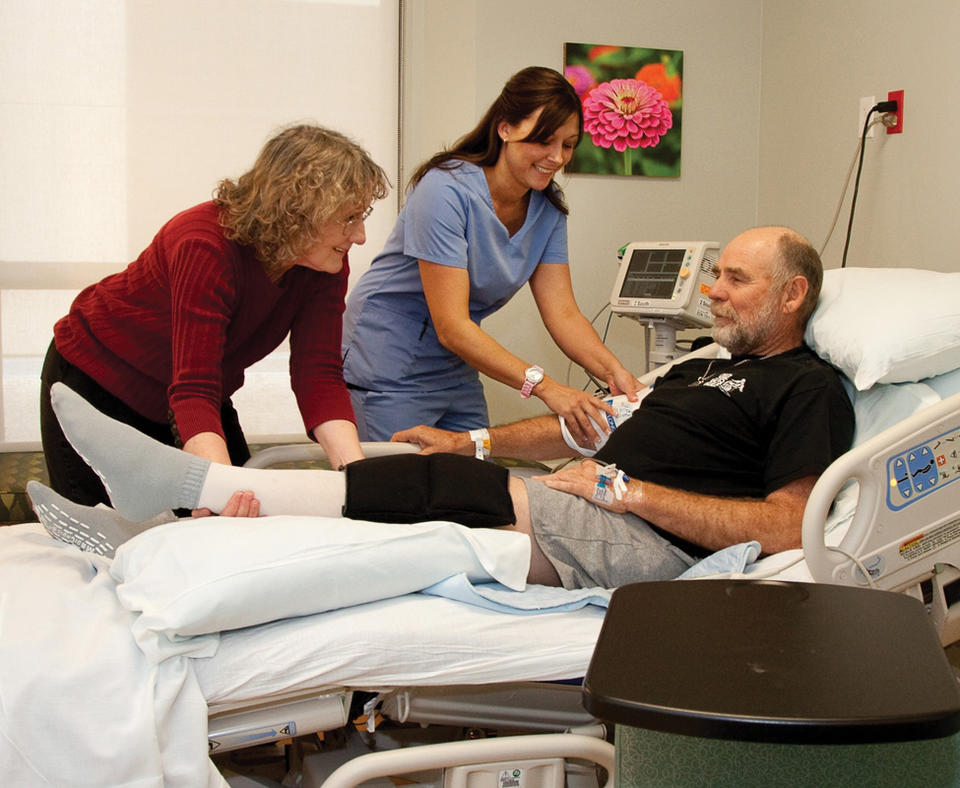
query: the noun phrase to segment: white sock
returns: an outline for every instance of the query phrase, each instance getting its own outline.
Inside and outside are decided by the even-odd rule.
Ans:
[[[102,479],[113,505],[124,518],[137,522],[171,509],[207,508],[220,513],[233,492],[250,489],[260,502],[261,515],[282,514],[340,516],[345,496],[345,476],[340,471],[256,469],[217,464],[160,443],[129,426],[106,416],[65,385],[56,382],[51,390],[52,403],[65,435],[76,450]]]

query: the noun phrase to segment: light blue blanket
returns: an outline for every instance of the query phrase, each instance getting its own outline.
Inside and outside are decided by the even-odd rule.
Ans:
[[[500,612],[524,615],[570,611],[589,605],[607,607],[612,593],[611,589],[595,588],[571,590],[530,584],[522,591],[512,590],[498,583],[473,583],[462,573],[443,580],[424,589],[423,593],[447,598]],[[761,546],[757,541],[732,546],[716,552],[689,568],[677,579],[695,579],[725,573],[742,572],[759,557]]]

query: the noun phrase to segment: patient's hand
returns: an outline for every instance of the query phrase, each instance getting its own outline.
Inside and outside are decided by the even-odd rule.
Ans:
[[[584,460],[583,462],[569,466],[549,475],[533,476],[534,480],[540,481],[550,488],[579,496],[607,510],[621,514],[629,511],[628,501],[627,497],[616,499],[613,494],[603,500],[596,498],[594,494],[597,488],[597,473],[598,463],[591,460]]]
[[[232,495],[219,513],[220,516],[239,517],[260,517],[260,503],[252,491],[237,491]],[[191,514],[192,518],[210,516],[214,513],[208,508],[193,510]]]
[[[441,452],[472,456],[475,448],[467,433],[458,433],[422,425],[413,428],[397,432],[391,438],[391,442],[405,442],[418,444],[421,449],[420,454],[427,454]]]

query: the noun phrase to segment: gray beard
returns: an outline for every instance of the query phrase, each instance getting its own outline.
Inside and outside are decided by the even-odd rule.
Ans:
[[[748,354],[761,345],[774,329],[776,322],[776,304],[772,301],[767,303],[753,321],[747,322],[743,321],[723,327],[714,326],[711,333],[714,340],[735,356]]]

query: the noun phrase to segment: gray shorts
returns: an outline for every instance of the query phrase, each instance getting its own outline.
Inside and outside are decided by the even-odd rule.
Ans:
[[[697,561],[654,531],[644,519],[631,514],[620,515],[610,512],[578,496],[550,489],[541,482],[524,479],[528,494],[530,513],[534,535],[540,548],[557,571],[563,586],[568,589],[594,587],[613,588],[632,582],[674,579]]]

